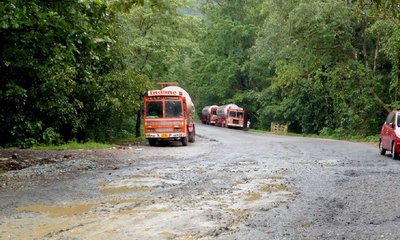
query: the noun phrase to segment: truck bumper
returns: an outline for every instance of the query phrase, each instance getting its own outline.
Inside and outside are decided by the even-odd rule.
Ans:
[[[152,138],[169,140],[184,137],[186,137],[186,134],[184,133],[147,133],[145,134],[147,139]]]
[[[227,124],[228,127],[237,128],[243,128],[243,125],[237,124]]]

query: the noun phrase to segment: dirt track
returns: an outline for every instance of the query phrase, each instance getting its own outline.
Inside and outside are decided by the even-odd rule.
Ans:
[[[46,164],[9,172],[2,175],[0,193],[0,239],[396,239],[400,238],[400,211],[398,206],[400,177],[399,162],[378,154],[378,150],[369,145],[338,141],[277,136],[199,125],[197,129],[198,136],[195,143],[183,148],[179,143],[164,147],[136,146],[94,151],[83,151],[17,152],[18,159],[46,159]],[[0,150],[0,159],[7,161],[14,151]]]

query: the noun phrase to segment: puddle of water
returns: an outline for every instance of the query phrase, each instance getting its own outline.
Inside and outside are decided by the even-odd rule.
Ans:
[[[287,185],[280,183],[282,184],[265,184],[260,187],[260,191],[265,192],[271,193],[272,192],[285,191],[289,191],[289,187]]]
[[[148,176],[142,175],[131,175],[127,178],[133,179],[140,178],[145,178]]]
[[[159,208],[161,209],[142,209],[140,210],[136,209],[132,209],[122,210],[118,212],[119,214],[124,215],[138,214],[143,213],[157,213],[168,212],[168,209],[164,208]]]
[[[108,201],[107,202],[107,203],[114,204],[129,203],[141,203],[145,201],[144,199],[130,198],[132,199],[116,199]]]
[[[247,194],[246,199],[245,197],[245,201],[256,201],[261,199],[262,197],[262,195],[261,194],[252,192],[252,193]]]
[[[245,184],[246,182],[242,180],[237,180],[235,181],[234,181],[233,185],[236,185]]]
[[[246,211],[241,209],[230,209],[230,210],[233,214],[234,215],[237,217],[241,218],[242,217],[248,217],[250,215],[249,212]]]
[[[281,176],[270,176],[269,179],[274,180],[279,180],[284,178]]]
[[[201,173],[199,174],[204,173],[205,173],[208,171],[204,168],[197,167],[199,168],[195,168],[193,171],[196,173]]]
[[[81,204],[79,205],[75,205],[57,206],[37,205],[33,205],[21,206],[17,208],[17,210],[22,211],[27,211],[41,213],[45,213],[49,215],[51,217],[60,217],[64,216],[69,217],[78,214],[82,214],[87,212],[91,210],[95,205],[93,204]]]
[[[160,235],[164,237],[171,238],[175,237],[177,235],[171,232],[169,232],[163,231],[165,232],[161,232]]]
[[[66,221],[59,223],[54,223],[54,222],[47,224],[40,224],[36,226],[34,231],[36,236],[45,236],[49,234],[50,233],[58,231],[61,229],[67,229],[71,224],[70,222]]]
[[[287,168],[281,168],[277,170],[276,169],[275,173],[280,175],[281,174],[285,174],[289,171],[288,170]]]
[[[148,192],[152,191],[152,188],[148,187],[117,187],[113,188],[108,188],[102,189],[99,191],[105,195],[112,195],[125,193],[132,192]]]
[[[136,218],[132,220],[132,223],[137,223],[142,222],[147,219],[145,218]]]
[[[104,187],[109,183],[106,181],[101,181],[103,180],[99,181],[98,180],[97,185],[100,187]]]
[[[184,236],[176,238],[173,240],[194,240],[196,239],[192,236]]]
[[[314,224],[311,222],[305,222],[300,225],[304,228],[309,228]]]

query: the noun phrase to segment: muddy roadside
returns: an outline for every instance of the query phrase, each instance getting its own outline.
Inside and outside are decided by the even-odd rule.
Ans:
[[[96,170],[118,169],[124,166],[128,166],[133,164],[135,160],[126,156],[127,151],[138,153],[142,151],[145,144],[138,144],[134,146],[116,146],[111,148],[101,149],[62,150],[42,150],[20,149],[14,148],[0,149],[0,188],[17,188],[23,185],[31,184],[45,180],[48,181],[52,179],[68,178],[74,175],[85,171]],[[28,179],[30,181],[23,181]]]

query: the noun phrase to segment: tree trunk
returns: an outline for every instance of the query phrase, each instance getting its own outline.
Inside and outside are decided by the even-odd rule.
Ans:
[[[139,111],[138,109],[136,118],[135,131],[135,135],[136,137],[140,137],[141,135],[141,126],[142,110],[142,106],[140,106]]]
[[[370,90],[374,97],[384,109],[388,112],[392,111],[391,110],[391,108],[383,102],[373,89],[371,88]]]
[[[363,51],[365,66],[367,68],[369,67],[368,60],[367,44],[367,39],[365,31],[367,30],[364,30],[363,35]]]
[[[375,50],[374,58],[373,67],[373,71],[375,74],[377,67],[377,62],[379,51],[379,38],[376,43]]]

